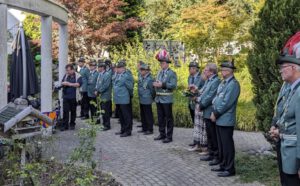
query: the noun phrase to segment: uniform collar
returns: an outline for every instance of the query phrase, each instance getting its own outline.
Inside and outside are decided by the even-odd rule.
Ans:
[[[295,90],[294,89],[300,82],[300,78],[298,78],[295,82],[291,84],[291,90]]]
[[[97,71],[95,70],[89,72],[92,74],[93,74]]]
[[[208,79],[210,80],[214,79],[217,75],[215,74],[213,75]]]
[[[232,80],[234,77],[232,74],[231,76],[225,79],[224,80],[225,84],[226,83]]]

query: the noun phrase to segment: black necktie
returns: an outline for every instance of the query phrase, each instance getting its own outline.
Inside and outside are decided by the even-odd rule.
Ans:
[[[195,77],[193,75],[191,84],[194,84]]]

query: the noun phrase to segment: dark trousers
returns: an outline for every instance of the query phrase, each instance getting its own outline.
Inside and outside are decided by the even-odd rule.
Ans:
[[[82,117],[88,117],[89,115],[88,110],[89,112],[89,105],[87,92],[81,92],[82,97],[81,101],[81,105],[79,106],[81,106],[81,110],[80,115]]]
[[[194,125],[195,114],[195,110],[191,108],[190,104],[189,107],[189,109],[191,117],[193,123]]]
[[[211,119],[204,118],[204,121],[206,125],[206,129],[207,137],[208,147],[209,155],[214,157],[215,159],[219,159],[218,142],[216,127],[216,123],[211,121]]]
[[[234,127],[230,127],[216,126],[218,138],[218,144],[219,154],[221,154],[221,161],[220,168],[221,168],[231,173],[235,173],[235,149],[234,145],[233,136]]]
[[[132,114],[132,109],[130,108],[131,104],[118,104],[119,108],[119,115],[121,126],[121,133],[124,133],[131,134],[132,130],[133,121]]]
[[[299,186],[300,184],[300,180],[298,174],[287,174],[283,173],[283,181],[282,186]]]
[[[144,104],[140,104],[140,113],[142,125],[142,130],[144,131],[148,131],[153,132],[153,127],[154,121],[153,117],[152,106],[151,104],[148,105]]]
[[[110,108],[112,107],[110,107],[112,103],[111,101],[105,101],[107,102],[102,102],[100,103],[101,109],[104,112],[100,114],[102,114],[103,124],[104,127],[108,128],[112,127],[110,125]]]
[[[93,121],[93,117],[97,116],[96,115],[96,109],[97,111],[95,104],[97,104],[97,100],[96,97],[88,97],[88,109],[89,107],[88,112],[89,110],[91,114],[91,118]],[[92,103],[90,102],[94,102],[94,104]]]
[[[283,177],[284,179],[283,174],[284,174],[282,170],[282,166],[281,155],[281,149],[280,151],[281,146],[281,142],[280,139],[277,143],[276,141],[276,145],[277,159],[279,171],[279,173],[281,185],[285,185],[283,183]]]
[[[160,135],[163,137],[168,137],[166,138],[172,139],[174,123],[173,120],[172,107],[172,103],[157,103],[157,110],[159,129]]]
[[[75,126],[76,112],[77,103],[76,98],[74,99],[63,99],[63,123],[62,128],[66,128],[65,129],[69,128],[69,123],[71,127]],[[71,116],[70,114],[71,112]]]
[[[119,109],[119,105],[117,104],[115,104],[115,109],[114,114],[115,112],[115,118],[119,118],[119,111],[120,113]]]

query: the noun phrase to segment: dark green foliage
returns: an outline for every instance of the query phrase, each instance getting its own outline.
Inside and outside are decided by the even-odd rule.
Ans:
[[[276,158],[268,156],[255,156],[243,153],[238,153],[236,159],[236,170],[241,182],[244,183],[251,183],[255,181],[263,184],[269,186],[279,186],[280,181],[279,180],[279,175],[277,163]]]
[[[141,17],[144,15],[145,11],[144,6],[145,8],[145,4],[144,0],[124,0],[122,1],[127,3],[127,6],[125,6],[122,8],[124,13],[124,17],[125,19],[134,18],[139,19],[137,20],[141,21]],[[127,30],[126,33],[127,37],[129,40],[133,40],[136,37],[138,37],[140,41],[142,38],[142,28],[138,28],[137,30]]]
[[[251,30],[254,46],[253,50],[250,53],[247,62],[252,79],[254,96],[254,103],[257,108],[256,117],[259,123],[259,128],[262,130],[267,131],[270,126],[275,102],[282,83],[280,75],[278,71],[278,67],[275,63],[275,61],[286,40],[300,29],[300,0],[268,0],[259,15],[259,19]]]

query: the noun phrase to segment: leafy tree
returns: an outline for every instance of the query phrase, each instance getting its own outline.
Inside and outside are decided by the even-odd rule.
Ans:
[[[120,0],[96,0],[92,1],[80,0],[58,0],[64,5],[65,5],[70,12],[69,28],[69,32],[70,38],[69,43],[72,59],[79,55],[89,54],[90,55],[99,56],[103,48],[110,45],[116,45],[121,43],[127,40],[127,34],[126,36],[128,30],[136,30],[143,26],[143,23],[139,21],[135,18],[129,16],[124,19],[125,13],[121,10],[128,5]]]
[[[281,78],[278,72],[278,68],[275,63],[275,61],[278,56],[279,52],[288,38],[299,30],[300,26],[300,0],[268,0],[259,15],[259,19],[251,30],[251,34],[253,39],[254,47],[250,53],[247,62],[251,76],[252,74],[253,91],[255,95],[254,102],[257,108],[256,118],[258,119],[260,129],[266,131],[269,129],[276,99],[278,93],[282,83]]]
[[[127,19],[131,18],[135,18],[139,21],[141,21],[142,18],[145,14],[145,0],[123,0],[127,5],[122,8],[122,10],[124,13],[124,18]],[[128,39],[129,38],[132,41],[134,41],[134,38],[137,37],[141,40],[142,38],[142,29],[141,27],[135,30],[127,30],[126,34]]]

